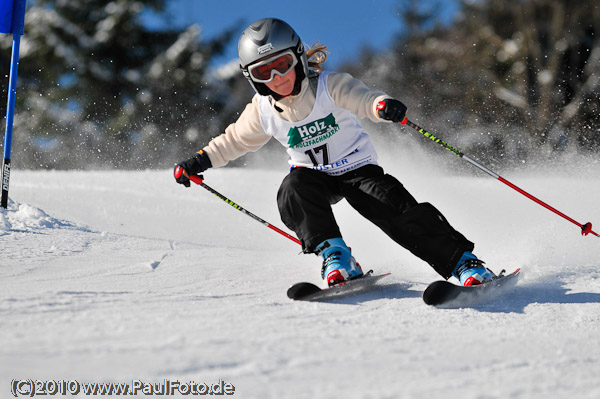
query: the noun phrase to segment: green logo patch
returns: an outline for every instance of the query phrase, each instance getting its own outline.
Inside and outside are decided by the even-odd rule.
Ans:
[[[339,131],[339,127],[336,123],[335,118],[331,113],[324,118],[318,120],[302,126],[290,128],[288,132],[288,138],[289,136],[288,145],[292,148],[298,148],[309,147],[325,140],[330,137],[338,131]]]

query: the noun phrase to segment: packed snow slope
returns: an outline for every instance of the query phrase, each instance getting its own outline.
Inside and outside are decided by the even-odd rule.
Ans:
[[[234,398],[600,398],[600,238],[580,235],[578,228],[476,170],[459,175],[432,161],[408,154],[407,158],[383,157],[382,165],[404,183],[419,201],[434,203],[456,228],[477,244],[475,252],[494,270],[523,268],[523,277],[514,289],[498,300],[471,308],[439,309],[425,305],[420,297],[427,284],[439,278],[430,267],[395,244],[343,202],[334,207],[345,238],[363,268],[393,273],[380,288],[354,296],[319,303],[291,302],[285,295],[287,287],[298,281],[320,281],[320,260],[315,255],[301,255],[299,246],[242,214],[197,185],[187,189],[174,183],[171,171],[12,171],[9,209],[0,211],[0,396],[9,398],[12,379],[73,380],[80,382],[158,382],[166,379],[211,384],[221,380],[235,387]],[[509,173],[506,177],[582,223],[592,221],[600,231],[598,164],[562,169],[549,166]],[[260,217],[282,228],[274,198],[286,171],[285,162],[276,161],[271,168],[225,168],[206,172],[206,183]]]

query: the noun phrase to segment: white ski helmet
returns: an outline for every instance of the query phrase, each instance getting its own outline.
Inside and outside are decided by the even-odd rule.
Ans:
[[[272,18],[264,18],[253,23],[242,32],[238,45],[238,53],[242,72],[256,92],[261,95],[275,95],[264,83],[254,82],[247,68],[258,61],[286,50],[291,50],[298,61],[295,66],[296,72],[296,86],[299,87],[299,83],[308,75],[308,62],[304,50],[304,46],[299,36],[290,25],[280,19]]]

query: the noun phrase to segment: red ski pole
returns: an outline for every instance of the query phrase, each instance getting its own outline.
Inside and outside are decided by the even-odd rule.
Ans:
[[[200,186],[204,188],[231,206],[264,225],[296,243],[301,245],[301,241],[289,234],[264,220],[247,210],[237,204],[215,190],[203,182],[202,176],[192,175],[194,176],[188,176],[189,180]]]
[[[600,237],[600,235],[592,230],[592,224],[589,222],[582,224],[578,222],[527,192],[476,161],[463,153],[458,149],[448,144],[439,138],[428,132],[419,126],[405,118],[401,123],[412,128],[427,138],[440,145],[451,152],[503,183],[540,205],[576,225],[581,228],[581,234],[585,236],[591,233],[597,237]]]

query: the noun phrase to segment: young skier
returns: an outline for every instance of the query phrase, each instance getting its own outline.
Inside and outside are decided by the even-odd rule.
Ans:
[[[191,158],[176,165],[174,173],[177,182],[190,187],[189,176],[198,174],[212,167],[220,167],[250,151],[257,151],[273,136],[288,150],[290,170],[279,188],[277,202],[283,223],[297,234],[305,253],[315,253],[323,258],[321,275],[329,286],[362,276],[363,272],[343,239],[330,206],[343,198],[362,215],[380,228],[396,242],[429,264],[444,278],[457,277],[462,285],[476,285],[494,276],[472,252],[475,245],[453,228],[439,211],[429,203],[418,203],[396,178],[385,173],[377,163],[377,154],[369,137],[358,122],[358,118],[367,118],[374,122],[400,122],[405,119],[406,105],[378,90],[372,90],[348,74],[322,71],[321,64],[325,61],[327,48],[322,45],[314,45],[305,52],[302,40],[287,23],[279,19],[267,18],[255,22],[243,31],[238,46],[241,70],[256,93],[237,120],[226,128],[224,133],[212,140]]]

